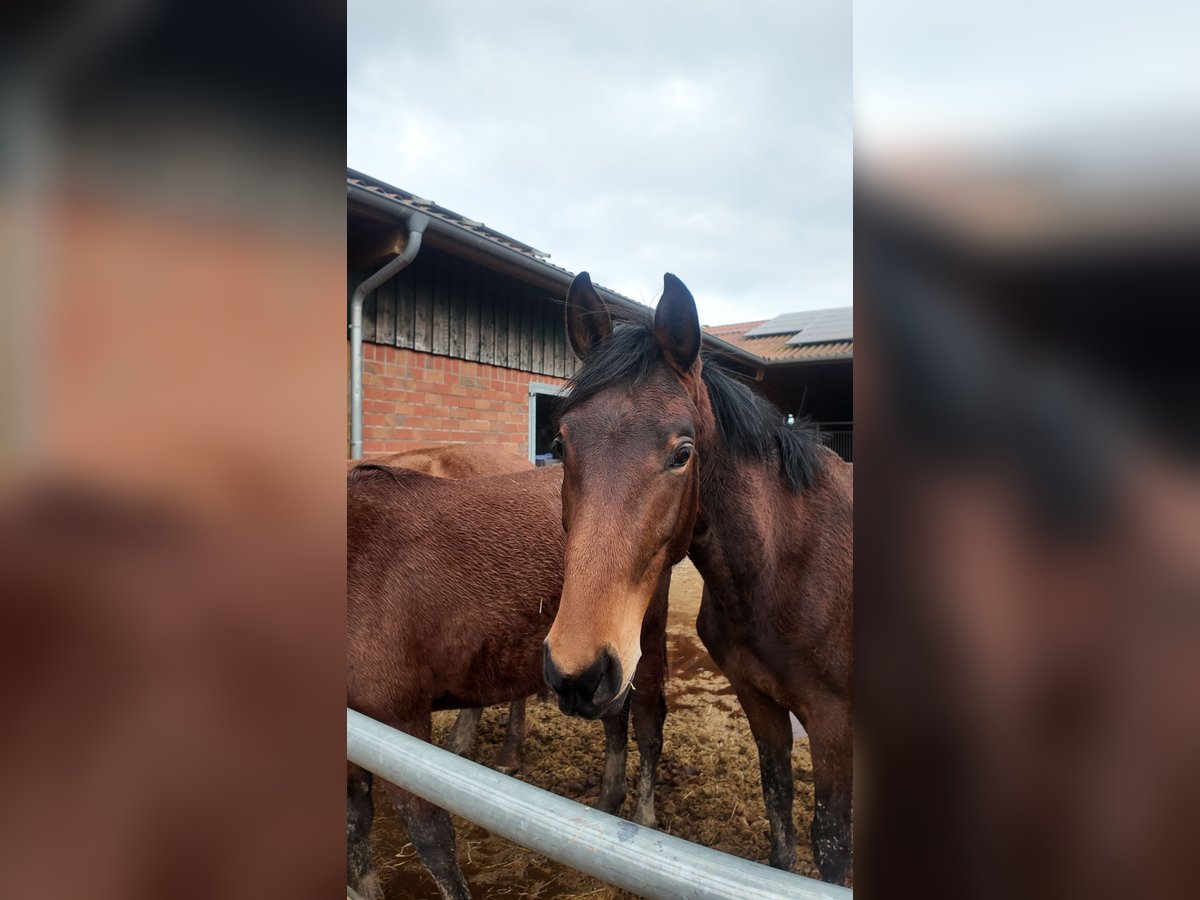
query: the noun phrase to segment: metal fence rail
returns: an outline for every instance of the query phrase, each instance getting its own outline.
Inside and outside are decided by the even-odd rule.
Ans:
[[[818,435],[821,442],[832,449],[847,462],[853,462],[853,423],[820,423]]]
[[[347,709],[347,759],[428,800],[499,835],[613,885],[653,898],[709,898],[825,900],[850,900],[850,890],[774,869],[680,839],[589,808],[481,766]]]

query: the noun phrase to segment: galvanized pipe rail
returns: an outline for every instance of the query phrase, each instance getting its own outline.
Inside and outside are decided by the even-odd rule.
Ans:
[[[347,714],[347,758],[393,783],[499,835],[613,885],[653,898],[765,900],[850,900],[850,890],[778,870],[680,839],[595,810],[491,770],[348,709]]]

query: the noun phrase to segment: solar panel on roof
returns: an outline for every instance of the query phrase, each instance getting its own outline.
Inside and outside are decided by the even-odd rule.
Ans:
[[[752,338],[786,334],[792,334],[793,338],[786,343],[790,346],[799,346],[805,344],[852,340],[853,318],[852,306],[831,309],[813,310],[782,314],[746,332],[745,337]]]
[[[744,335],[749,338],[770,336],[787,333],[794,333],[806,324],[811,313],[803,312],[782,314],[749,330]]]
[[[818,318],[805,327],[787,341],[787,346],[801,346],[811,344],[853,340],[853,324],[852,309],[848,309],[835,311],[841,315],[831,315]]]

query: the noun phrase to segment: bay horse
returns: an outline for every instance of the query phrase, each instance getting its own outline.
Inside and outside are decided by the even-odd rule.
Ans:
[[[559,605],[563,582],[562,472],[559,466],[473,480],[449,480],[368,463],[350,469],[347,476],[347,706],[387,724],[429,741],[433,710],[486,706],[528,696],[542,687],[542,645]],[[626,795],[626,758],[630,707],[641,758],[634,821],[654,825],[654,784],[664,721],[665,625],[669,572],[663,573],[641,628],[642,662],[634,675],[635,695],[604,710],[605,766],[597,808],[618,811]],[[457,859],[453,826],[446,811],[388,783],[387,788],[417,850],[446,899],[470,896]],[[369,833],[373,812],[370,773],[352,765],[348,767],[347,884],[368,897],[380,888],[370,866]]]
[[[534,464],[522,456],[487,445],[459,443],[440,445],[376,455],[360,460],[348,460],[348,468],[367,463],[404,468],[442,478],[467,479],[531,470],[535,468]],[[526,697],[509,703],[509,713],[504,740],[493,762],[493,767],[506,774],[515,774],[520,768],[520,751],[526,737]],[[473,748],[483,711],[480,706],[461,710],[446,741],[445,748],[461,756],[468,756]]]
[[[583,363],[563,404],[554,450],[563,462],[562,515],[568,536],[562,602],[545,642],[544,674],[564,705],[585,714],[620,700],[639,661],[638,632],[662,573],[688,553],[705,581],[696,629],[707,649],[735,690],[756,741],[771,839],[769,859],[773,866],[790,870],[797,859],[793,826],[792,711],[810,735],[816,802],[811,831],[814,860],[825,881],[844,882],[851,856],[852,726],[852,469],[804,427],[788,427],[773,406],[701,355],[701,332],[693,298],[681,281],[669,273],[651,326],[624,323],[614,330],[610,315],[585,272],[569,288],[565,322],[572,347]]]

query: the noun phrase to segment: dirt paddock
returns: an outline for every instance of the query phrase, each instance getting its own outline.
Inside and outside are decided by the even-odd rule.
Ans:
[[[703,581],[687,559],[674,569],[671,588],[668,645],[667,713],[657,795],[659,830],[749,859],[766,863],[768,833],[754,744],[744,715],[726,679],[718,673],[694,632]],[[540,856],[454,816],[461,862],[475,898],[621,898],[635,896]],[[603,725],[561,715],[553,702],[529,701],[527,734],[519,779],[589,805],[597,799],[603,762]],[[436,889],[377,780],[375,791],[376,818],[372,838],[374,858],[388,898],[438,898]],[[793,761],[796,785],[797,872],[817,878],[807,838],[813,803],[812,771],[807,737],[794,744]],[[496,707],[485,710],[473,759],[489,765],[503,738],[507,708]],[[630,728],[629,793],[623,814],[632,812],[638,755]],[[435,713],[434,740],[442,744],[456,713]]]

